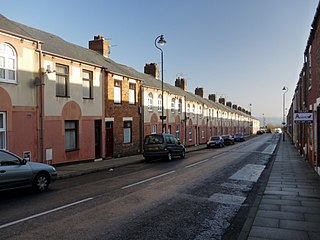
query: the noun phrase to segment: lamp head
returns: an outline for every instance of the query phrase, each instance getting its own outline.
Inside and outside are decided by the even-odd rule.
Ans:
[[[285,91],[286,89],[287,91],[287,86],[286,88],[285,86],[281,89]]]
[[[167,40],[165,40],[163,35],[160,35],[160,37],[158,41],[156,42],[162,46],[165,45],[166,41]]]

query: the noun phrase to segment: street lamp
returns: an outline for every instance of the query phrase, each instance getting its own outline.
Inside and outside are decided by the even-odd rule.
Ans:
[[[283,134],[282,132],[283,136],[283,141],[285,141],[285,123],[286,125],[285,116],[285,95],[288,91],[288,89],[285,85],[282,89],[284,91],[283,96],[283,123],[282,121],[283,127]]]
[[[249,127],[249,134],[250,136],[253,131],[252,132],[253,128],[252,124],[253,126],[252,121],[252,108],[251,110],[252,104],[251,103],[249,104],[250,112]]]
[[[165,40],[163,35],[159,35],[155,40],[155,47],[160,50],[161,54],[161,82],[162,100],[162,112],[160,117],[162,125],[162,133],[165,133],[164,122],[164,121],[166,118],[166,116],[164,116],[164,98],[163,79],[163,51],[158,45],[158,44],[162,46],[166,43],[166,40]]]

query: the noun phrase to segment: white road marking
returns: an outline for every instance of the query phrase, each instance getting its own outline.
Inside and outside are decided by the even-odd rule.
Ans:
[[[201,161],[185,166],[185,168],[189,168],[197,165],[208,161],[210,159],[206,159]]]
[[[129,185],[125,186],[120,189],[123,189],[130,188],[130,187],[138,185],[152,180],[168,175],[173,173],[175,172],[174,170],[169,172],[168,172],[154,177],[140,181]]]
[[[261,153],[266,154],[273,154],[274,151],[277,145],[278,144],[271,144]]]
[[[56,208],[40,213],[33,215],[30,216],[22,219],[11,222],[1,225],[0,224],[0,229],[13,225],[35,218],[51,213],[57,211],[73,206],[87,201],[93,200],[93,198],[88,198],[75,202],[69,204]]]
[[[257,182],[261,174],[265,167],[264,165],[248,164],[239,170],[228,179],[238,180],[242,180],[246,181]]]
[[[243,205],[241,204],[245,201],[246,197],[233,195],[228,194],[216,193],[209,197],[209,201],[225,204],[236,205]]]

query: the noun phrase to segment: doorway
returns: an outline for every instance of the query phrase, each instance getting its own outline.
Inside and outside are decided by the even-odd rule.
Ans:
[[[113,134],[113,122],[109,121],[111,122],[106,122],[106,158],[112,158],[113,156],[114,137]]]

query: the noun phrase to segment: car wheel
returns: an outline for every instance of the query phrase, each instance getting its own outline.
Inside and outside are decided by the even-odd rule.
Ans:
[[[172,159],[172,154],[169,152],[167,155],[167,158],[170,162]]]
[[[42,192],[47,190],[49,186],[50,180],[49,176],[47,176],[49,175],[45,173],[41,173],[37,175],[34,180],[33,185],[34,189],[39,192]]]
[[[185,150],[183,150],[180,156],[182,160],[184,157],[185,159]]]

